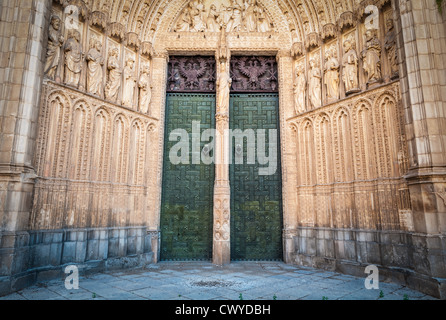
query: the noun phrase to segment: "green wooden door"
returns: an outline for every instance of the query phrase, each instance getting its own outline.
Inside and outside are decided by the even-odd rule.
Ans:
[[[161,226],[161,260],[211,260],[212,254],[213,193],[214,177],[214,164],[207,165],[201,161],[197,164],[193,163],[193,153],[197,156],[197,151],[192,149],[192,131],[193,122],[200,122],[200,132],[206,129],[215,128],[215,94],[170,93],[167,95],[163,171],[162,202],[160,222]],[[173,139],[178,129],[185,130],[190,138],[187,157],[189,164],[180,163],[176,164],[172,163],[171,151],[177,145],[179,140]],[[200,142],[200,151],[209,142]],[[185,156],[180,151],[178,155]]]
[[[243,154],[243,164],[236,164],[235,159],[230,166],[231,200],[231,260],[282,260],[282,202],[279,130],[279,106],[277,94],[232,94],[230,100],[230,127],[233,131],[237,129],[245,133],[256,133],[255,150],[256,159],[254,164],[249,164],[248,148],[252,148],[253,141],[249,142],[249,138],[244,139],[243,146],[234,139],[232,143],[232,152],[234,158]],[[259,174],[261,169],[267,166],[259,163],[257,151],[259,147],[259,141],[258,137],[259,129],[266,129],[265,149],[268,153],[270,143],[274,140],[277,144],[276,171],[272,174]],[[276,139],[272,139],[269,129],[277,130]]]

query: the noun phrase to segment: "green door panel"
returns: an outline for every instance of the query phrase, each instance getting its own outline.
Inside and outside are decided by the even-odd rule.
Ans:
[[[277,130],[277,169],[273,175],[259,175],[259,169],[266,166],[259,163],[257,157],[258,139],[256,139],[256,159],[255,164],[247,164],[248,143],[246,138],[243,144],[243,149],[233,141],[232,146],[233,158],[238,153],[243,152],[243,164],[235,164],[234,158],[230,168],[231,200],[231,260],[282,260],[282,202],[279,130],[279,106],[277,94],[232,94],[230,100],[230,129],[244,131],[251,128],[257,135],[258,129],[265,129],[268,133],[270,128]],[[268,150],[270,139],[269,134],[267,134],[265,150]]]
[[[166,103],[166,114],[163,171],[162,202],[160,223],[161,229],[161,260],[173,260],[177,261],[194,260],[211,260],[212,254],[213,193],[214,177],[214,165],[198,164],[192,164],[192,121],[200,121],[201,132],[206,129],[215,128],[215,94],[192,94],[168,93]],[[170,151],[179,141],[169,141],[171,132],[178,129],[185,129],[190,136],[189,155],[189,164],[172,164],[169,157]],[[200,142],[201,151],[208,142]]]

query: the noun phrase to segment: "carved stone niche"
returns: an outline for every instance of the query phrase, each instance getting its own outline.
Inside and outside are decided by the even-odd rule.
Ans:
[[[216,66],[215,57],[211,56],[169,56],[168,69],[167,92],[192,92],[215,93],[216,89],[215,79],[216,81]]]
[[[346,11],[341,14],[339,19],[338,22],[338,26],[340,31],[342,31],[345,29],[353,28],[355,24],[355,22],[354,13],[350,11]]]
[[[323,26],[321,35],[323,41],[327,41],[328,40],[336,37],[337,30],[336,25],[332,23],[328,23]]]
[[[292,46],[292,48],[291,53],[293,58],[296,59],[301,56],[303,55],[304,51],[304,47],[302,43],[303,42],[294,42]]]
[[[134,50],[138,50],[141,44],[141,42],[139,38],[137,33],[133,32],[128,32],[126,36],[126,44],[128,47],[132,47],[136,49]]]
[[[90,26],[95,26],[99,28],[100,29],[105,30],[107,26],[108,20],[108,18],[106,14],[100,11],[95,11],[91,13],[89,17],[89,22]]]
[[[125,26],[118,22],[115,22],[108,25],[108,35],[111,37],[113,37],[119,40],[119,42],[123,42],[125,39],[126,30]]]
[[[319,34],[316,32],[311,32],[313,33],[309,33],[306,37],[306,49],[308,50],[313,47],[318,47],[319,45]]]

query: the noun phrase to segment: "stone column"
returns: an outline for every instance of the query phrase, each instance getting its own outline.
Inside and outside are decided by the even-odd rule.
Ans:
[[[398,37],[399,57],[400,64],[401,87],[405,116],[407,140],[409,148],[409,160],[410,168],[405,177],[408,181],[412,206],[415,232],[413,236],[413,242],[415,247],[414,261],[423,261],[423,263],[415,263],[414,267],[417,272],[438,278],[446,278],[446,264],[444,236],[446,232],[446,132],[445,98],[446,86],[445,80],[446,70],[445,66],[446,56],[444,49],[446,45],[445,21],[438,9],[435,1],[401,0],[393,2]],[[446,284],[443,280],[440,291],[446,294]]]
[[[31,276],[20,276],[28,267],[28,248],[29,236],[27,231],[32,205],[32,199],[36,175],[33,165],[35,147],[37,122],[39,110],[47,36],[51,2],[46,0],[28,0],[24,1],[0,1],[0,10],[2,17],[0,24],[0,41],[3,45],[0,49],[0,119],[2,126],[0,138],[0,295],[11,290],[18,290],[33,281]]]
[[[222,29],[221,34],[220,45],[216,55],[217,67],[217,87],[216,124],[215,163],[214,207],[213,212],[214,217],[213,226],[213,264],[222,265],[230,263],[230,195],[229,172],[229,94],[230,87],[229,70],[229,51],[226,45],[226,33]]]
[[[156,238],[152,237],[152,250],[154,254],[154,262],[158,262],[160,258],[160,239],[159,235],[160,231],[160,219],[162,195],[162,174],[163,156],[164,130],[160,129],[165,127],[165,123],[166,85],[155,85],[158,84],[167,84],[167,72],[169,59],[169,55],[167,51],[162,51],[157,53],[153,56],[152,63],[152,81],[153,85],[152,94],[152,98],[150,106],[150,115],[159,121],[154,120],[153,125],[149,127],[147,146],[148,153],[147,160],[148,162],[147,166],[148,170],[147,175],[148,186],[147,199],[147,227],[149,233],[158,235]],[[154,148],[154,145],[158,145],[158,148]]]
[[[294,107],[293,84],[294,62],[289,50],[282,50],[278,52],[277,57],[279,80],[280,124],[281,148],[277,151],[282,153],[282,182],[283,204],[283,258],[286,263],[295,263],[295,238],[297,234],[297,195],[296,191],[297,183],[297,162],[296,156],[297,152],[296,147],[296,127],[286,125],[286,119],[295,115]]]

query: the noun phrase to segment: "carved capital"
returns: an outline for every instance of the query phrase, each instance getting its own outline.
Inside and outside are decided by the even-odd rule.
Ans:
[[[154,54],[154,50],[153,49],[152,44],[153,43],[145,41],[147,42],[142,42],[141,49],[141,54],[149,58],[152,58]]]
[[[341,31],[345,29],[354,27],[355,23],[355,19],[354,14],[352,11],[347,11],[342,13],[338,21],[338,26]]]
[[[126,36],[126,45],[130,47],[134,47],[137,51],[138,50],[141,44],[141,42],[139,38],[137,33],[133,32],[128,32]]]
[[[304,47],[302,42],[294,42],[292,46],[291,53],[291,54],[295,60],[296,59],[304,54]]]
[[[323,41],[327,41],[328,40],[336,37],[337,30],[336,25],[332,23],[327,23],[329,24],[325,24],[322,29],[322,33],[321,36]]]
[[[107,32],[109,36],[117,38],[120,42],[124,41],[125,39],[126,31],[125,26],[118,22],[114,22],[114,23],[109,24],[107,28]]]
[[[89,22],[90,26],[95,26],[103,30],[105,30],[107,26],[108,20],[108,16],[104,12],[98,11],[93,11],[89,16]]]
[[[311,32],[313,33],[309,33],[306,37],[306,44],[305,42],[306,48],[307,50],[313,47],[318,47],[319,45],[319,34],[316,32]]]

